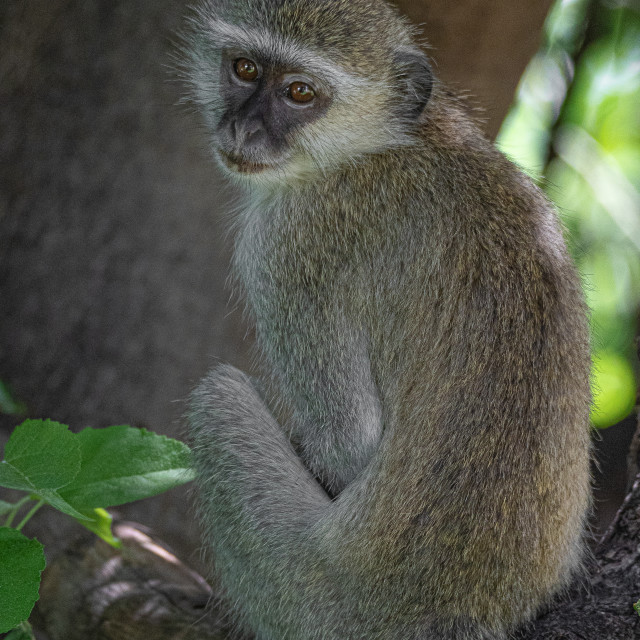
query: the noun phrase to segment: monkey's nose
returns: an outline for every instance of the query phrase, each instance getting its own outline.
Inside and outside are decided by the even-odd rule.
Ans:
[[[232,123],[232,133],[235,143],[240,147],[246,149],[250,148],[255,149],[264,144],[266,137],[266,131],[262,122],[257,118],[240,122],[236,121]]]

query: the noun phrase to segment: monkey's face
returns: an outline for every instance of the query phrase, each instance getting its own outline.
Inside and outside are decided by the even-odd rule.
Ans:
[[[186,52],[185,71],[193,90],[192,95],[204,113],[210,132],[214,155],[233,177],[256,184],[289,185],[300,179],[320,179],[328,172],[359,161],[364,156],[415,142],[416,125],[431,94],[432,75],[426,56],[412,43],[407,27],[385,4],[376,5],[382,14],[373,20],[370,3],[353,0],[341,4],[343,11],[327,11],[325,4],[306,1],[295,6],[283,0],[274,1],[272,14],[265,13],[263,2],[244,1],[205,5],[197,16]],[[378,24],[383,17],[387,24]]]
[[[270,63],[254,53],[231,49],[221,52],[220,89],[222,101],[222,110],[214,132],[214,150],[222,165],[232,173],[244,175],[269,174],[289,174],[293,164],[304,163],[304,148],[300,149],[295,135],[307,126],[325,116],[333,99],[331,87],[317,75],[313,75],[303,68],[292,68]]]

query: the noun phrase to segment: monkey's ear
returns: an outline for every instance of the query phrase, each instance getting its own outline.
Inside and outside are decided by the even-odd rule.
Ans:
[[[402,110],[405,117],[416,119],[420,116],[428,102],[431,95],[433,84],[433,73],[427,57],[422,51],[417,48],[404,47],[396,51],[394,59],[400,89],[404,98]]]

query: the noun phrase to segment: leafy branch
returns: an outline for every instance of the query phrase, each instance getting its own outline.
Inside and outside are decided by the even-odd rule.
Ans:
[[[25,492],[25,496],[13,503],[0,500],[0,518],[5,518],[0,530],[0,633],[11,631],[10,639],[31,639],[33,635],[27,620],[37,599],[41,573],[45,566],[43,547],[37,540],[28,538],[20,531],[43,505],[49,505],[68,515],[114,547],[121,546],[111,529],[112,518],[105,508],[156,495],[193,479],[188,448],[184,443],[144,430],[122,425],[99,429],[88,428],[76,434],[65,425],[49,420],[26,420],[14,430],[5,447],[4,459],[0,463],[0,486]],[[12,526],[19,514],[23,514],[17,525]]]

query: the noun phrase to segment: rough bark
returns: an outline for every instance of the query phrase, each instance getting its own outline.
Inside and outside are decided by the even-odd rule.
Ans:
[[[232,636],[222,607],[218,605],[205,581],[186,567],[146,535],[127,525],[119,525],[116,532],[124,541],[124,551],[120,553],[88,535],[61,554],[45,571],[35,621],[51,640],[83,640],[87,638],[102,640],[231,640]],[[640,636],[640,619],[632,604],[640,599],[640,477],[638,475],[614,522],[596,547],[587,575],[527,628],[516,634],[517,640],[637,640]]]
[[[209,606],[213,599],[211,588],[199,575],[185,566],[169,551],[137,526],[121,522],[113,529],[123,543],[122,551],[118,551],[88,533],[71,545],[50,564],[44,573],[39,600],[33,619],[34,625],[51,639],[70,640],[91,638],[97,640],[221,640],[231,637],[219,609]]]
[[[627,496],[614,522],[597,547],[594,565],[586,581],[572,589],[571,595],[536,621],[531,627],[518,636],[518,640],[636,640],[640,637],[640,617],[633,607],[634,602],[640,600],[640,513],[640,474],[634,482],[631,493]]]

